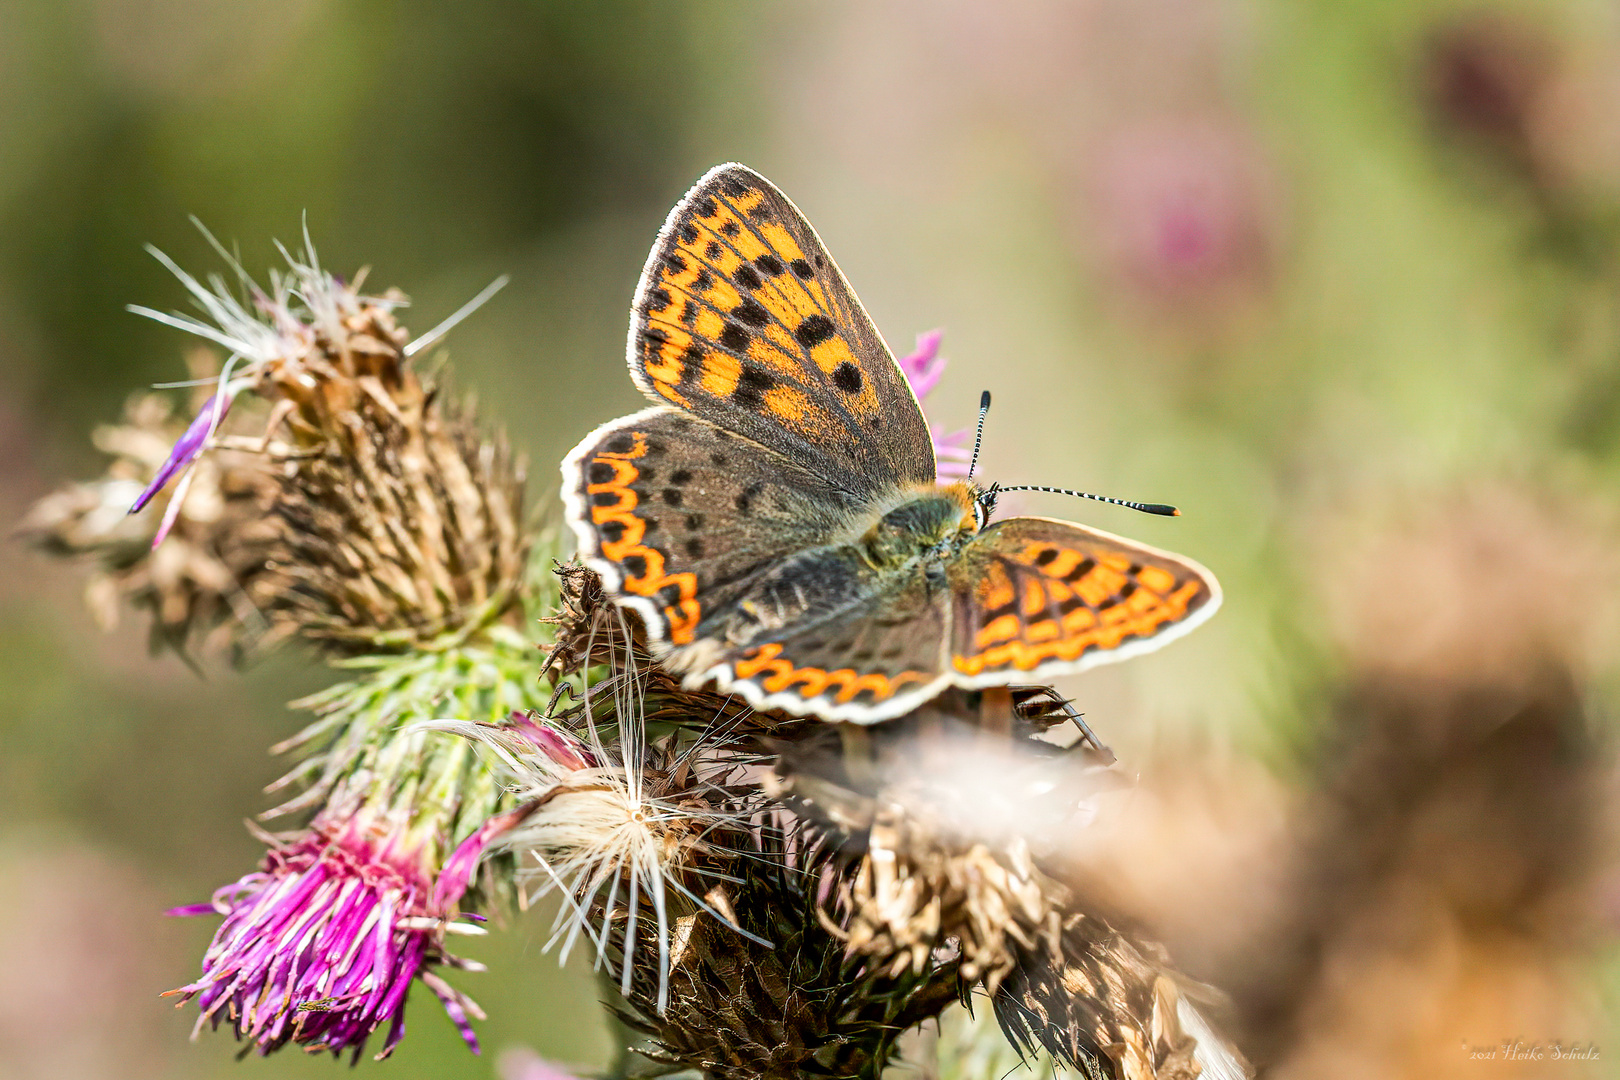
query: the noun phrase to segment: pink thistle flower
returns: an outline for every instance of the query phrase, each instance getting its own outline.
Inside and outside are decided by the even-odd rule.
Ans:
[[[212,903],[173,909],[169,915],[222,914],[225,918],[204,957],[202,978],[165,995],[183,994],[182,1005],[196,997],[201,1011],[196,1028],[230,1019],[238,1038],[252,1042],[262,1056],[292,1042],[311,1050],[352,1051],[356,1061],[373,1032],[389,1026],[378,1060],[390,1055],[403,1036],[405,1002],[411,982],[418,978],[437,996],[473,1053],[480,1049],[468,1016],[484,1017],[477,1005],[431,970],[440,965],[476,970],[482,966],[447,954],[443,941],[448,932],[481,933],[481,928],[455,921],[451,906],[461,899],[483,848],[506,825],[495,818],[461,844],[437,878],[404,832],[379,828],[373,815],[327,812],[300,837],[287,843],[266,835],[270,848],[261,869],[215,892]]]
[[[944,334],[937,329],[917,335],[915,351],[898,360],[901,370],[920,402],[935,388],[948,361],[937,354]],[[940,480],[965,478],[972,458],[967,444],[969,429],[946,433],[939,426],[930,425],[930,433],[935,453],[937,474]]]

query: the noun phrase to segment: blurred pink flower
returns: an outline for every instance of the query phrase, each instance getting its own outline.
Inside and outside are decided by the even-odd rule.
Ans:
[[[901,370],[920,401],[935,388],[948,361],[937,354],[944,334],[937,329],[917,335],[915,350],[898,360]],[[940,427],[931,425],[930,431],[937,462],[937,475],[941,480],[962,478],[967,475],[971,454],[966,445],[969,433],[967,429],[946,433]]]
[[[1242,124],[1231,119],[1190,117],[1133,124],[1104,141],[1093,166],[1093,215],[1086,227],[1094,232],[1112,270],[1148,295],[1176,301],[1201,296],[1215,299],[1262,283],[1272,249],[1273,213],[1268,203],[1266,169]]]
[[[498,1080],[578,1080],[576,1074],[549,1062],[528,1048],[515,1048],[502,1053],[497,1063]]]

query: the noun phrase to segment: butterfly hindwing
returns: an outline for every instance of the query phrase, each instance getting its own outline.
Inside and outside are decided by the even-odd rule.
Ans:
[[[934,697],[952,678],[946,664],[951,612],[948,592],[930,588],[920,567],[905,575],[870,581],[850,550],[835,549],[788,564],[780,575],[764,575],[738,604],[769,616],[781,598],[792,617],[724,657],[723,662],[701,674],[717,681],[721,689],[740,693],[756,708],[779,708],[795,715],[815,714],[825,719],[869,723],[903,713]]]
[[[772,449],[846,491],[877,492],[901,483],[933,482],[935,467],[931,441],[917,399],[877,330],[808,222],[782,193],[754,171],[733,163],[709,171],[672,211],[643,272],[632,313],[628,358],[633,379],[654,400],[688,411]]]
[[[955,601],[953,681],[967,687],[1003,684],[1011,680],[1068,673],[1153,650],[1187,632],[1213,614],[1221,599],[1215,577],[1193,561],[1076,524],[1041,518],[1011,518],[992,524],[968,544],[949,570]]]
[[[850,509],[845,497],[774,453],[674,409],[656,407],[604,425],[581,442],[563,465],[565,509],[585,563],[602,575],[607,592],[640,613],[653,642],[672,647],[687,646],[701,637],[699,623],[730,611],[735,597],[762,569],[779,563],[784,552],[812,546],[846,519]]]

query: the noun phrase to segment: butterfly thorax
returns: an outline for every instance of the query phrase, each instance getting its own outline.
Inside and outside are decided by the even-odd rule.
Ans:
[[[860,545],[871,565],[878,569],[897,569],[919,559],[946,558],[976,533],[978,526],[974,510],[977,494],[970,484],[959,483],[943,488],[919,489],[908,499],[886,512],[861,538]]]

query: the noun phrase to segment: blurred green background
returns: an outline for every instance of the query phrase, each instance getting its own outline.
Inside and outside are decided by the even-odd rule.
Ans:
[[[769,175],[805,209],[897,352],[939,325],[952,366],[928,405],[935,423],[967,425],[981,388],[993,389],[986,476],[1180,504],[1178,521],[1028,495],[1021,510],[1070,517],[1193,555],[1222,577],[1228,609],[1183,645],[1066,686],[1124,758],[1186,740],[1276,764],[1307,736],[1303,708],[1338,664],[1330,615],[1338,541],[1357,523],[1475,484],[1536,492],[1601,515],[1614,508],[1620,442],[1620,12],[1595,0],[1470,4],[1424,0],[1088,0],[1002,4],[892,0],[815,4],[377,0],[15,0],[0,6],[0,509],[13,520],[56,483],[101,470],[85,434],[145,383],[185,377],[182,335],[124,312],[126,302],[179,309],[183,290],[141,247],[151,242],[197,273],[218,264],[187,218],[195,214],[261,273],[306,221],[326,266],[411,295],[404,323],[420,333],[503,272],[513,284],[449,339],[454,375],[531,455],[535,497],[553,487],[552,464],[587,429],[638,404],[622,363],[628,302],[650,241],[671,204],[708,165],[739,159]],[[162,908],[196,901],[248,868],[259,848],[238,823],[269,805],[258,789],[279,772],[264,748],[299,724],[281,705],[326,678],[290,655],[238,675],[147,656],[138,619],[102,637],[78,604],[81,575],[11,543],[0,558],[0,1077],[315,1076],[339,1067],[293,1054],[237,1066],[228,1036],[185,1042],[191,1018],[156,997],[191,978],[214,921],[165,922]],[[457,978],[492,1014],[479,1030],[491,1052],[525,1044],[564,1062],[601,1063],[608,1043],[588,974],[556,970],[537,919],[469,947],[492,971]],[[469,1058],[434,1002],[418,1000],[396,1061],[360,1067],[401,1077],[492,1077],[496,1053]],[[1613,664],[1598,665],[1601,700],[1615,702]]]

